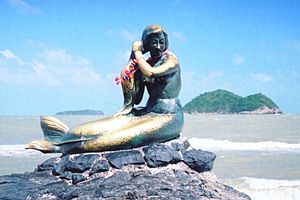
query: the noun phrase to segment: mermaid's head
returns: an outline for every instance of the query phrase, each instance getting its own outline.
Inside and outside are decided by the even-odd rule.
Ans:
[[[155,37],[162,38],[164,37],[164,43],[162,51],[164,51],[168,49],[168,35],[163,27],[159,25],[148,25],[144,30],[142,36],[142,40],[143,44],[144,52],[147,52],[151,50],[151,38]]]

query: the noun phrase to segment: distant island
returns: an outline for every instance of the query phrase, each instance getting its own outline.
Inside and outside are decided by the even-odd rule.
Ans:
[[[260,93],[247,96],[248,97],[242,97],[235,94],[226,90],[218,89],[218,90],[201,94],[186,104],[183,108],[184,112],[192,114],[193,113],[207,113],[230,114],[282,114],[282,112],[276,104],[269,98],[263,94]]]
[[[105,114],[101,111],[93,110],[85,109],[87,110],[82,110],[68,111],[64,111],[56,113],[55,115],[103,115]]]

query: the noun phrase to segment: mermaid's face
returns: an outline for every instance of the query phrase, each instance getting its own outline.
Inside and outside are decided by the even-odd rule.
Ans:
[[[166,47],[166,43],[164,34],[162,33],[158,33],[160,34],[155,34],[150,37],[149,44],[149,49],[151,57],[157,57],[161,56],[164,51]]]

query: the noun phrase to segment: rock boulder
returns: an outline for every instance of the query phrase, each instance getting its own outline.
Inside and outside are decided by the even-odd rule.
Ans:
[[[35,172],[0,176],[0,199],[12,200],[51,199],[142,199],[250,199],[247,195],[236,190],[226,185],[219,183],[212,171],[213,163],[216,156],[213,153],[204,151],[191,149],[188,143],[169,142],[164,144],[155,144],[131,150],[111,152],[74,155],[68,155],[58,158],[51,158],[38,166]]]

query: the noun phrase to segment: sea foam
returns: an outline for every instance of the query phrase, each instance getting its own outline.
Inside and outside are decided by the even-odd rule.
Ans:
[[[233,186],[234,188],[247,194],[254,200],[263,200],[267,199],[278,200],[296,200],[300,199],[300,180],[280,180],[268,179],[248,177],[244,177],[236,179],[222,181],[226,184]]]
[[[0,145],[0,156],[5,157],[5,156],[14,157],[20,157],[31,156],[29,157],[35,156],[39,156],[44,155],[40,152],[35,150],[26,150],[24,145],[18,144],[20,145]]]
[[[200,138],[190,138],[189,141],[192,147],[198,149],[206,150],[211,151],[272,151],[278,151],[287,152],[300,153],[300,143],[293,144],[282,142],[267,141],[257,142],[235,142],[227,140],[219,140]],[[24,145],[19,144],[15,145],[0,145],[0,156],[12,156],[16,157],[33,156],[39,156],[44,155],[40,152],[35,150],[26,150]]]
[[[250,142],[235,142],[227,140],[220,140],[200,138],[190,138],[189,141],[193,148],[211,151],[279,151],[286,152],[284,151],[291,152],[300,153],[300,145],[299,143],[293,144],[289,143],[272,141]]]

